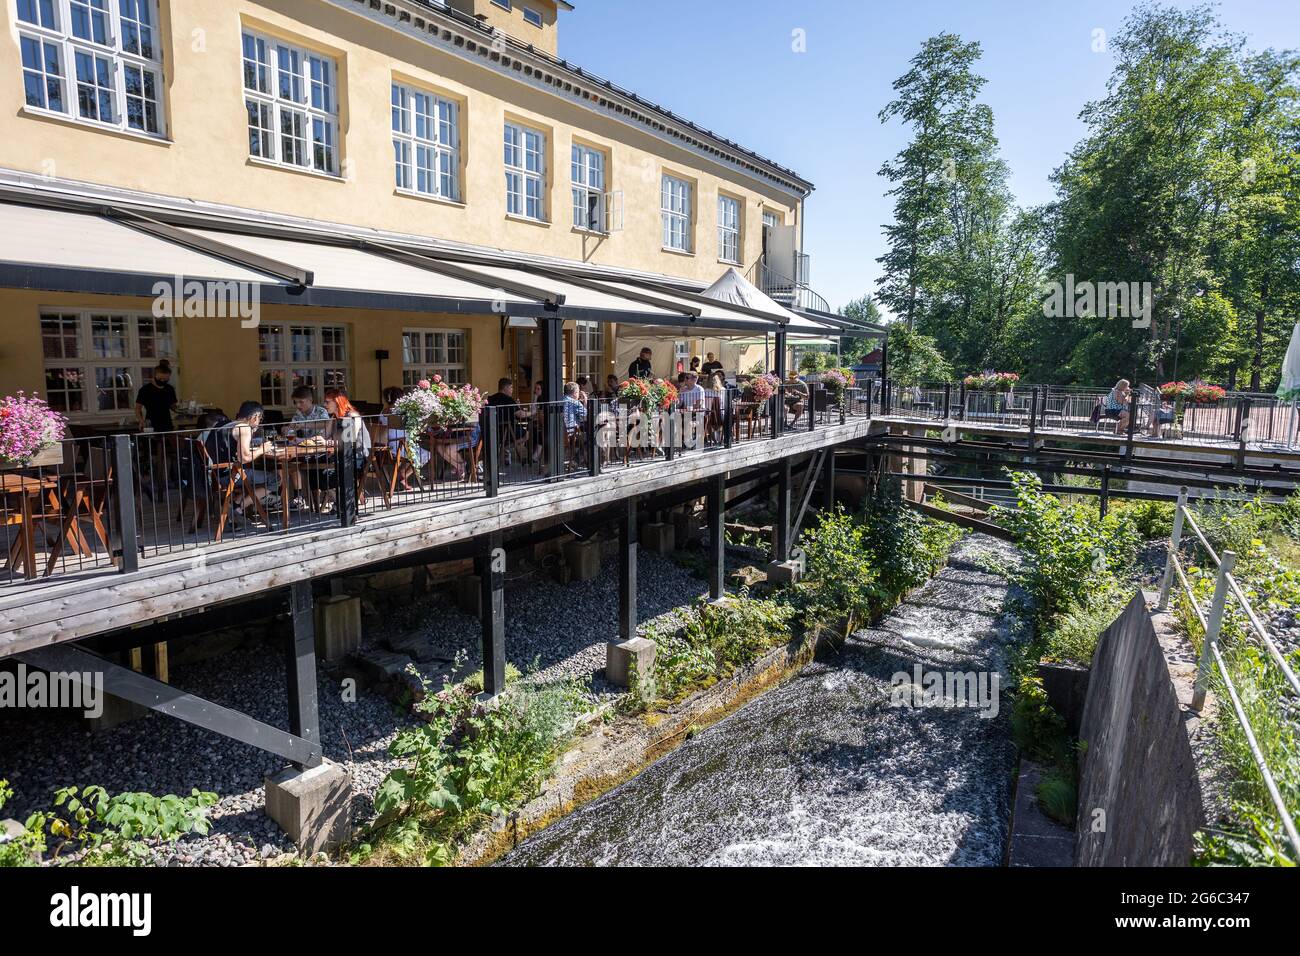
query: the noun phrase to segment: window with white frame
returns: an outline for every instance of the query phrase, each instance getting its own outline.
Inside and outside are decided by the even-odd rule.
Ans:
[[[467,332],[463,330],[429,329],[405,329],[403,333],[403,386],[412,387],[422,380],[432,381],[435,375],[451,385],[462,385],[468,383]]]
[[[598,150],[575,143],[572,147],[571,165],[574,227],[602,233],[607,231],[605,208],[605,154]]]
[[[317,403],[322,403],[324,389],[332,387],[347,388],[347,359],[346,328],[340,325],[307,323],[262,323],[258,326],[261,404],[270,407],[288,407],[292,390],[300,386],[308,386],[314,389]]]
[[[718,202],[718,255],[721,260],[732,263],[740,263],[740,205],[739,200],[719,193]]]
[[[504,126],[504,156],[507,214],[545,221],[544,185],[545,181],[545,133],[510,122]]]
[[[523,7],[523,18],[528,24],[539,28],[543,27],[543,19],[542,14],[538,11],[528,7]]]
[[[150,315],[92,310],[47,310],[40,314],[45,384],[43,396],[56,411],[78,417],[131,411],[140,385],[151,378],[153,368],[164,358],[173,366],[173,385],[179,389],[175,373],[177,358],[173,320]]]
[[[575,376],[587,375],[591,377],[593,386],[603,388],[603,378],[606,372],[604,355],[605,339],[604,325],[594,321],[577,321],[575,331]]]
[[[337,83],[337,68],[333,59],[245,30],[242,36],[242,60],[250,156],[289,167],[337,175],[339,166]]]
[[[163,111],[161,51],[156,39],[156,0],[21,0],[17,0],[18,33],[25,102],[28,108],[60,114],[89,124],[157,136],[165,135]]]
[[[661,202],[663,233],[663,244],[664,248],[685,252],[691,252],[690,231],[692,208],[692,188],[690,183],[664,173],[662,180],[662,197]]]
[[[459,111],[457,102],[420,90],[393,82],[391,104],[396,187],[401,190],[453,201],[459,201]]]

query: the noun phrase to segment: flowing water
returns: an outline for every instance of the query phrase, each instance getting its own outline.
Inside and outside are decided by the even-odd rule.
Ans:
[[[987,568],[1015,560],[1010,546],[982,537],[966,537],[955,547],[948,567],[878,624],[821,655],[797,676],[699,734],[631,780],[524,842],[501,862],[512,865],[999,865],[1005,843],[1014,757],[1007,712],[992,714],[992,697],[970,702],[972,706],[903,707],[891,702],[891,678],[920,664],[925,672],[981,672],[1000,676],[1005,691],[1006,647],[1017,638],[1007,581]]]

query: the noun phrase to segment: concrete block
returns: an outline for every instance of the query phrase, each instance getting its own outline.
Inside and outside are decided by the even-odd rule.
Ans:
[[[634,672],[644,678],[653,674],[656,649],[655,642],[646,638],[636,637],[621,643],[610,642],[607,647],[606,679],[616,686],[629,687],[629,675]]]
[[[802,577],[802,569],[799,563],[794,561],[772,562],[767,566],[767,581],[774,585],[796,584]]]
[[[341,661],[359,648],[362,628],[362,609],[360,598],[344,595],[335,595],[318,599],[315,604],[315,635],[317,655],[324,664],[331,664]]]
[[[290,767],[265,778],[265,798],[266,812],[286,833],[305,855],[313,855],[319,852],[332,852],[348,840],[351,834],[353,788],[350,775],[339,765],[325,759],[320,766],[305,770]]]
[[[455,595],[457,606],[465,613],[477,618],[481,616],[481,579],[479,575],[471,574],[457,578],[455,586]]]
[[[702,529],[702,522],[693,510],[684,509],[673,513],[673,524],[675,536],[675,542],[678,547],[685,547],[688,543],[697,539]]]
[[[390,683],[399,681],[406,670],[413,662],[409,656],[402,654],[374,651],[354,656],[357,667],[372,681],[378,683]]]
[[[413,588],[414,579],[414,568],[398,568],[371,574],[366,577],[366,583],[369,589],[377,591],[395,591]]]
[[[639,544],[641,548],[651,553],[668,554],[674,550],[675,544],[675,529],[673,524],[664,522],[650,522],[645,525],[642,531]]]
[[[564,557],[570,571],[571,581],[588,581],[598,576],[601,566],[601,549],[598,541],[593,538],[566,542],[564,546]]]

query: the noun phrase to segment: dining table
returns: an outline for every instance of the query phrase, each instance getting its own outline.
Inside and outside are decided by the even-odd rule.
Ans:
[[[264,453],[263,457],[276,463],[280,478],[281,512],[282,529],[288,531],[290,526],[290,497],[294,491],[291,481],[291,471],[295,468],[303,470],[321,470],[335,466],[335,447],[332,441],[321,442],[308,440],[300,443],[275,445]]]
[[[46,518],[46,511],[38,505],[42,497],[48,501],[52,514],[60,514],[59,481],[50,477],[33,477],[14,472],[0,472],[0,496],[5,502],[3,509],[4,525],[17,528],[8,556],[8,568],[12,572],[21,567],[25,577],[34,578],[40,575],[36,562],[36,523]],[[11,511],[7,503],[16,499],[17,512]],[[45,571],[45,577],[52,573],[53,562]]]

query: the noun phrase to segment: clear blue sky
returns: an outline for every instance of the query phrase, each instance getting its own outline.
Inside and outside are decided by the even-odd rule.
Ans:
[[[945,30],[982,43],[983,55],[978,68],[988,81],[981,98],[993,108],[1003,154],[1011,169],[1011,188],[1023,205],[1037,204],[1053,197],[1048,176],[1083,133],[1077,114],[1085,101],[1101,96],[1114,62],[1108,52],[1092,52],[1095,28],[1113,36],[1134,4],[1109,0],[1070,3],[1054,0],[661,0],[574,0],[576,9],[560,18],[560,53],[564,57],[795,170],[817,186],[807,205],[807,250],[811,255],[811,285],[835,306],[874,289],[883,242],[881,228],[892,216],[878,168],[905,143],[905,131],[896,124],[881,126],[876,115],[891,96],[891,86],[925,38]],[[1217,11],[1229,30],[1247,35],[1252,47],[1300,48],[1300,3],[1295,0],[1228,0]],[[798,28],[806,32],[807,53],[791,52],[791,33]]]

